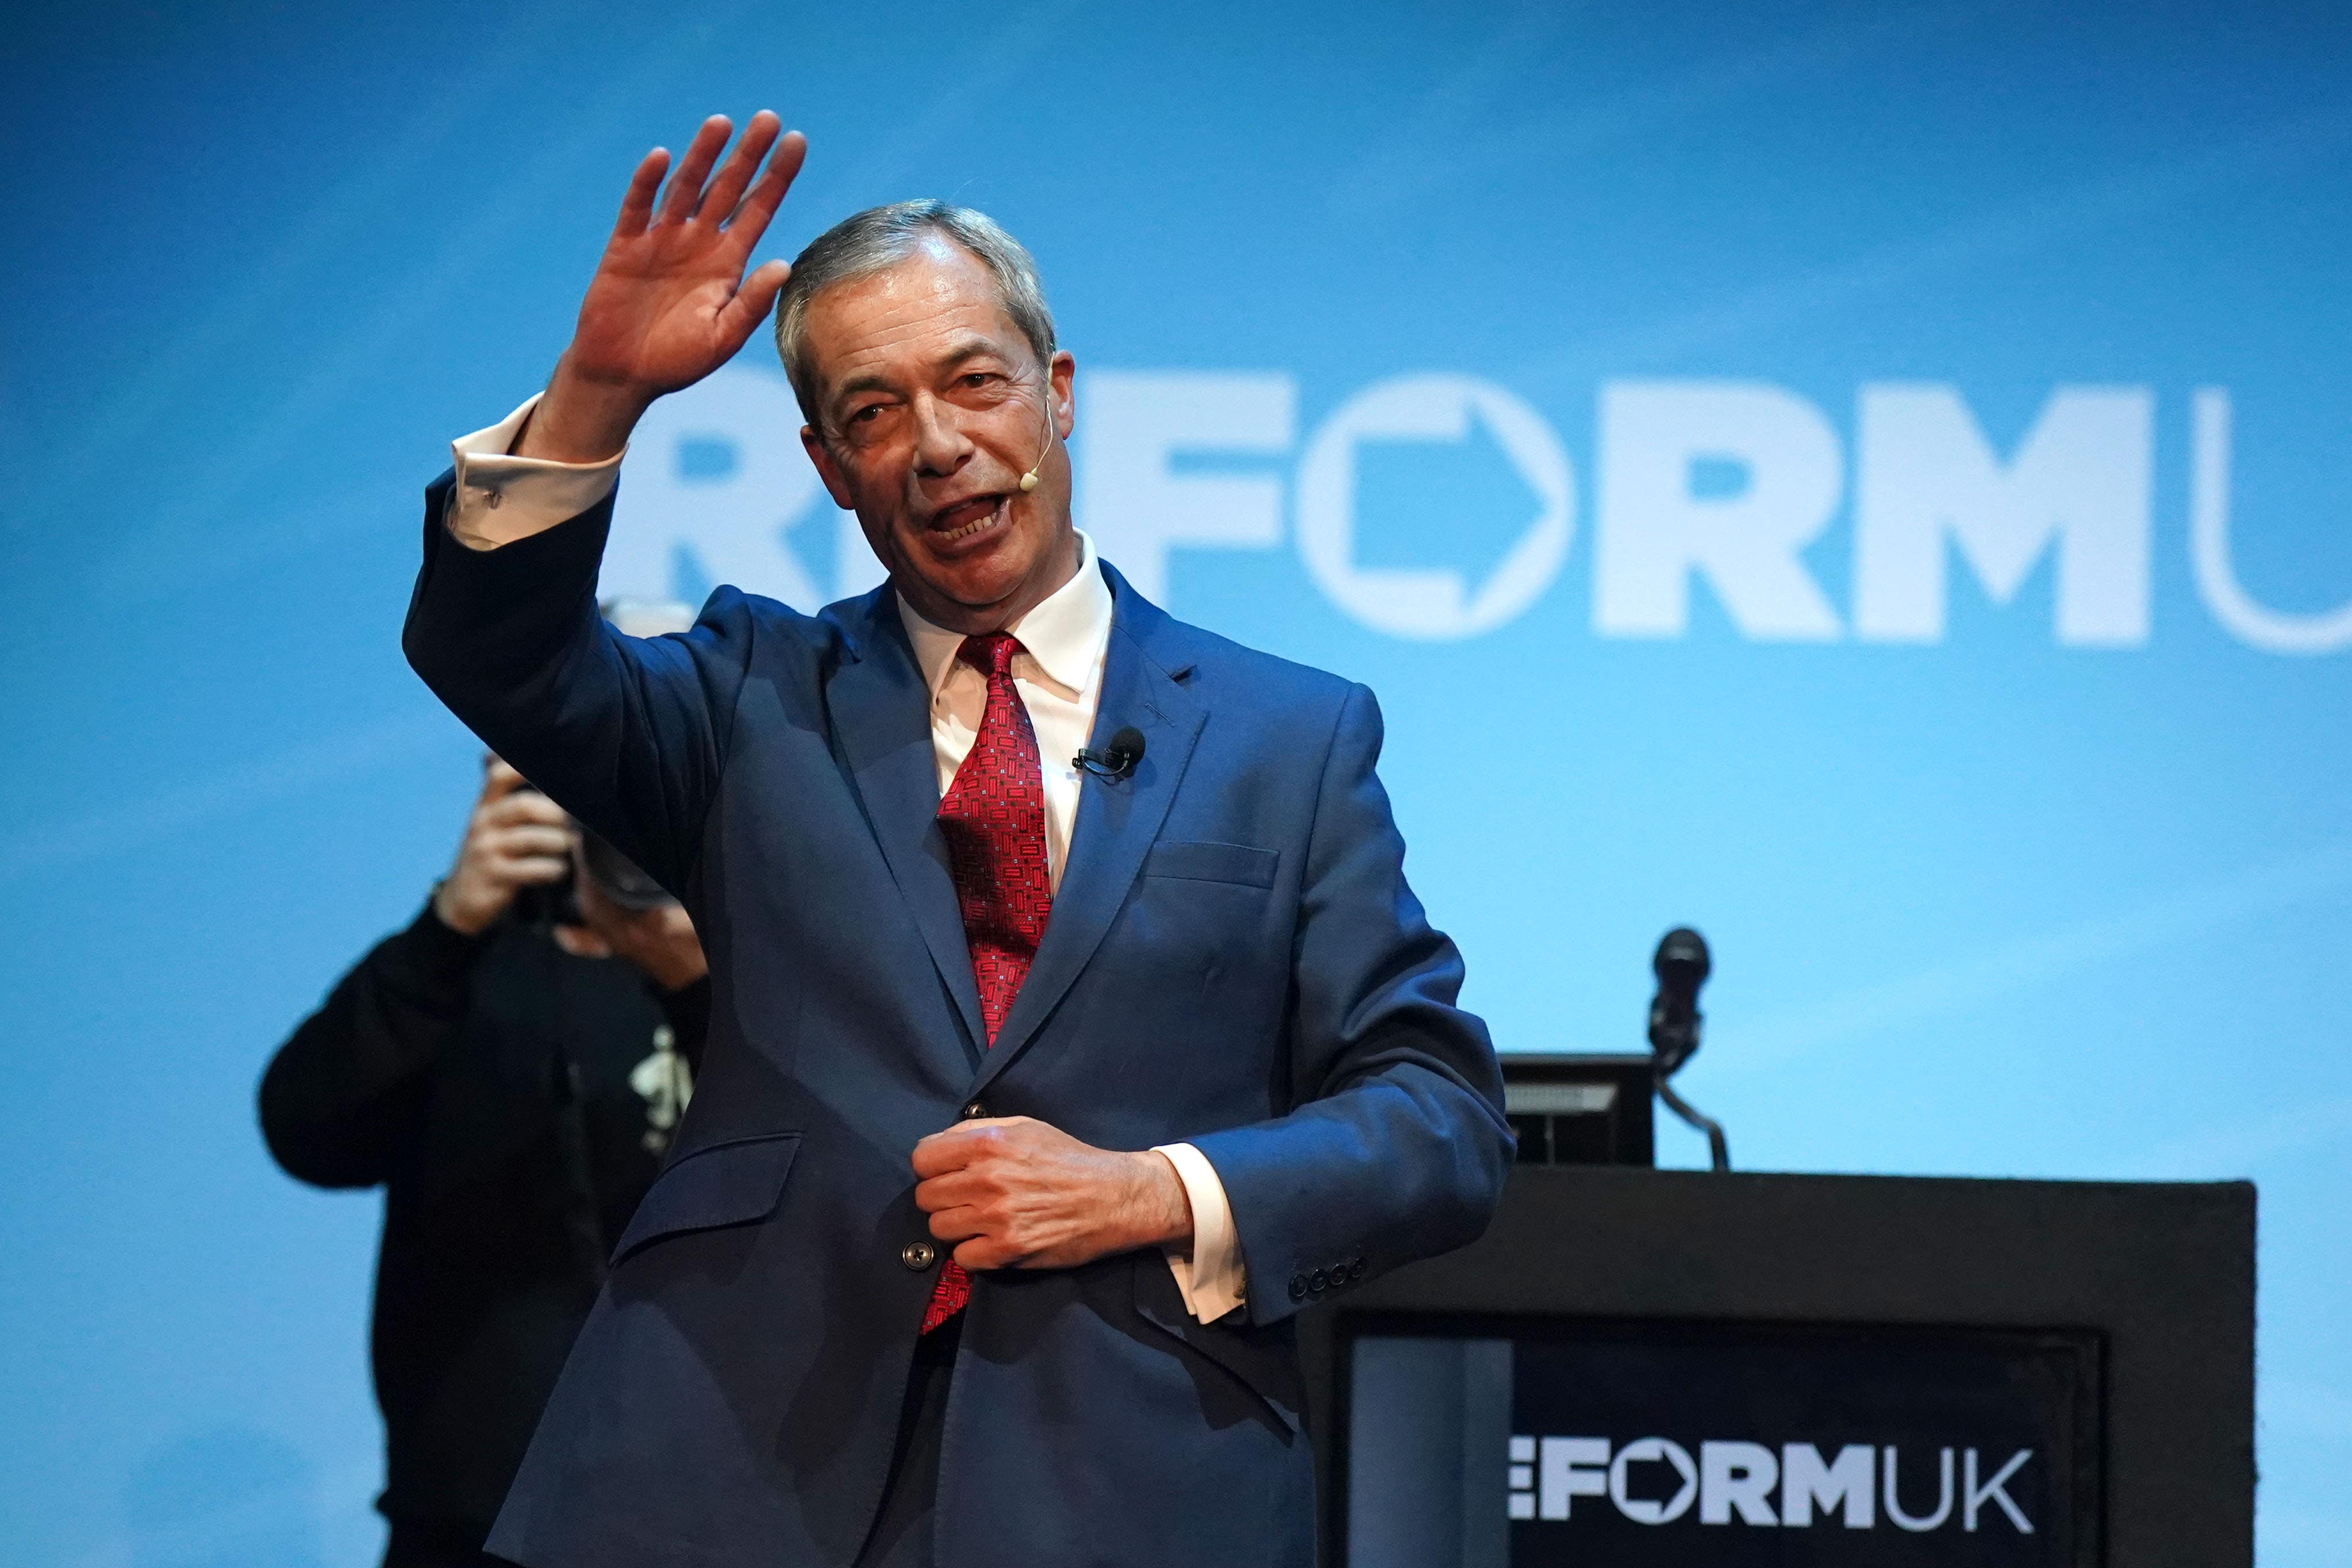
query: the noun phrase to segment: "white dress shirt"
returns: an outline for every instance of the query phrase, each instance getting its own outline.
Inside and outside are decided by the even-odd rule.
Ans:
[[[1031,720],[1040,750],[1050,886],[1058,892],[1081,800],[1081,776],[1072,759],[1088,742],[1097,707],[1113,616],[1113,602],[1090,539],[1080,532],[1081,560],[1076,575],[1007,629],[1022,643],[1010,670]],[[593,465],[512,456],[509,449],[538,400],[534,396],[501,422],[453,442],[457,484],[445,522],[455,538],[471,549],[492,549],[555,526],[600,501],[615,485],[623,454]],[[1190,1246],[1167,1248],[1166,1258],[1190,1312],[1202,1322],[1220,1318],[1244,1304],[1246,1279],[1228,1200],[1213,1167],[1192,1144],[1175,1143],[1154,1148],[1171,1163],[1186,1192],[1194,1226]],[[987,677],[954,658],[964,637],[929,623],[898,596],[897,606],[929,692],[932,733],[942,795],[971,747],[985,710]]]

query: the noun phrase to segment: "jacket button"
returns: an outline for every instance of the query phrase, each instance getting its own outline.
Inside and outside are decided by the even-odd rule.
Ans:
[[[1328,1289],[1330,1283],[1330,1276],[1327,1270],[1318,1268],[1308,1277],[1308,1288],[1310,1292],[1318,1293]]]
[[[1308,1282],[1304,1275],[1294,1275],[1288,1284],[1289,1295],[1293,1300],[1303,1300],[1308,1293]]]
[[[918,1240],[908,1243],[903,1248],[900,1255],[902,1263],[908,1270],[920,1271],[929,1268],[935,1261],[938,1256],[937,1249],[931,1242],[925,1240]]]
[[[965,1120],[982,1119],[987,1117],[989,1113],[983,1103],[976,1100],[963,1106],[961,1112],[961,1117]]]

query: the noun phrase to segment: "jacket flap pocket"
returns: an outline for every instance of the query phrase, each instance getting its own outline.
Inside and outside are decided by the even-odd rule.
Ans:
[[[1272,888],[1280,857],[1276,851],[1243,845],[1207,841],[1167,841],[1153,846],[1144,865],[1144,874],[1267,888]]]
[[[775,1209],[800,1143],[800,1133],[783,1133],[735,1141],[688,1152],[662,1172],[646,1193],[614,1251],[614,1266],[655,1239],[674,1234],[739,1225],[765,1219]]]
[[[1266,1329],[1243,1325],[1231,1328],[1198,1321],[1185,1307],[1165,1260],[1153,1251],[1136,1259],[1136,1307],[1140,1319],[1185,1344],[1234,1377],[1256,1398],[1278,1422],[1295,1435],[1303,1431],[1304,1377],[1297,1360],[1295,1336],[1287,1321]]]

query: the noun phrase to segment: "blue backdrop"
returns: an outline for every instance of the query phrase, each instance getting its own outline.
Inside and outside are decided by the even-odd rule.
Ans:
[[[1507,1048],[1637,1047],[1655,936],[1690,921],[1717,946],[1707,1047],[1684,1080],[1754,1168],[2260,1181],[2262,1556],[2265,1568],[2352,1563],[2352,1352],[2344,1341],[2352,1145],[2350,611],[2352,27],[2317,9],[2145,3],[2053,16],[2027,5],[1328,6],[1261,3],[1106,13],[1093,5],[79,7],[9,22],[0,449],[6,455],[5,987],[15,1094],[0,1151],[0,1558],[34,1564],[362,1564],[376,1551],[377,1436],[362,1351],[376,1199],[299,1189],[261,1151],[249,1097],[267,1054],[352,957],[413,912],[456,846],[478,752],[398,658],[421,491],[457,434],[496,420],[544,378],[635,157],[712,111],[773,106],[812,136],[809,169],[764,250],[783,256],[856,206],[933,193],[989,209],[1034,248],[1083,379],[1076,442],[1082,522],[1181,616],[1371,683],[1391,719],[1386,768],[1423,894],[1470,958],[1469,995]],[[758,343],[719,382],[653,419],[630,458],[615,584],[682,594],[727,578],[807,604],[875,571],[806,476],[773,367]]]

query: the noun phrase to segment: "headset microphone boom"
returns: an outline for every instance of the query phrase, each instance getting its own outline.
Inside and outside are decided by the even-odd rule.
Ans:
[[[1045,384],[1045,394],[1042,401],[1045,440],[1038,459],[1018,482],[1018,489],[1024,493],[1034,492],[1040,482],[1040,470],[1052,451],[1056,438],[1051,396],[1051,384],[1049,378]]]

